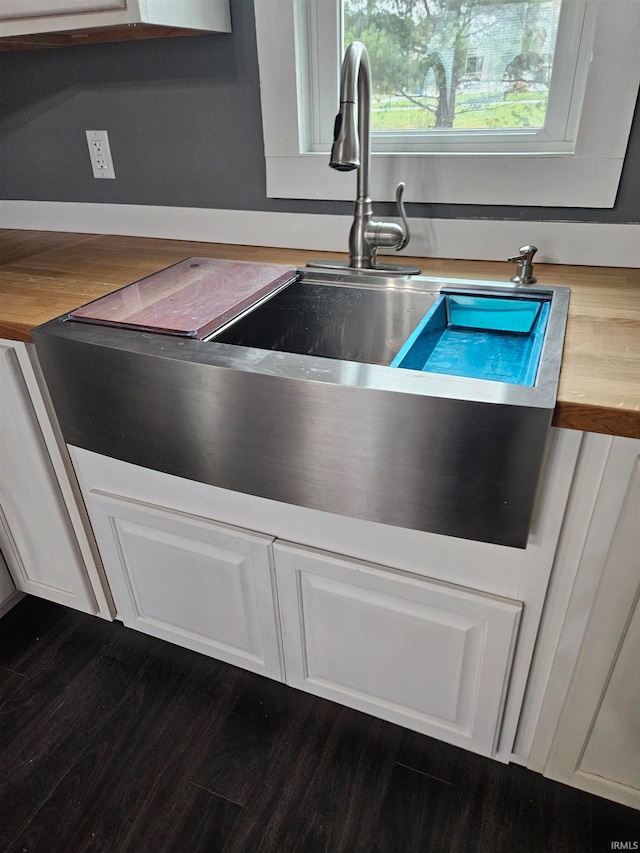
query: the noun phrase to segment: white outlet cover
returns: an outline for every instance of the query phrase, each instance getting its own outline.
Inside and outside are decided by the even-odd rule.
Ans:
[[[107,130],[87,130],[86,135],[94,178],[99,179],[115,179],[116,177],[110,150]]]

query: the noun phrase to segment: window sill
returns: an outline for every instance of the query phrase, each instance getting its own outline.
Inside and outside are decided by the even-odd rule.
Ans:
[[[441,156],[407,155],[373,155],[370,179],[370,195],[376,201],[393,201],[399,181],[406,182],[405,202],[493,205],[610,208],[614,205],[624,158],[593,158],[573,156],[489,155],[457,155]],[[324,153],[266,157],[267,197],[274,198],[353,200],[355,196],[355,174],[332,171],[328,165],[328,155]]]

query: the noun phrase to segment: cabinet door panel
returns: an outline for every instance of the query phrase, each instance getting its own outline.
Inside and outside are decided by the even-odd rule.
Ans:
[[[611,780],[622,786],[638,790],[637,802],[640,806],[640,679],[638,673],[638,658],[640,651],[640,610],[637,597],[635,607],[616,660],[612,667],[609,679],[580,763],[580,771],[586,774]]]
[[[137,619],[158,624],[173,624],[178,630],[209,638],[212,643],[238,650],[259,659],[259,641],[257,605],[251,582],[251,558],[234,550],[126,520],[114,518],[113,524],[128,568],[129,591]]]
[[[15,353],[9,346],[0,346],[0,547],[9,566],[16,586],[19,590],[92,613],[97,612],[97,605],[78,552],[78,548],[30,397]]]
[[[0,7],[0,20],[5,20],[63,15],[86,12],[105,11],[121,9],[125,9],[127,5],[127,0],[5,0]]]
[[[275,550],[287,676],[289,684],[484,754],[493,754],[521,605],[514,602],[296,546],[275,543]]]
[[[630,478],[610,544],[597,541],[597,553],[606,555],[595,599],[545,769],[546,776],[636,808],[640,808],[640,681],[638,677],[638,651],[640,645],[640,469],[640,455],[632,460]],[[640,443],[629,439],[615,439],[621,459],[638,452]],[[599,518],[595,513],[591,532],[596,536],[599,526]],[[605,504],[612,504],[608,495]]]
[[[476,619],[445,611],[385,593],[363,589],[333,579],[301,572],[299,582],[304,611],[305,641],[305,677],[309,680],[330,684],[387,702],[417,709],[424,714],[442,719],[468,730],[471,720],[474,675],[477,671],[480,648],[485,634],[483,624]],[[406,669],[417,649],[429,650],[421,658],[421,678],[406,679]]]
[[[108,575],[113,586],[119,613],[125,625],[271,677],[281,679],[279,640],[271,560],[271,538],[233,528],[173,510],[98,492],[91,492],[90,504]]]

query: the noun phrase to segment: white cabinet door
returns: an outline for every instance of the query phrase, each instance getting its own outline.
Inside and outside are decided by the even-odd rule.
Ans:
[[[521,603],[310,549],[277,542],[274,546],[288,684],[488,756],[494,753],[520,613]]]
[[[0,0],[0,20],[40,17],[54,15],[67,15],[77,13],[103,11],[126,8],[128,0]]]
[[[120,616],[125,625],[267,676],[282,680],[277,609],[272,566],[271,537],[251,533],[173,509],[92,490],[89,497],[95,529]]]
[[[93,590],[70,519],[16,351],[22,344],[11,345],[0,344],[0,547],[18,590],[92,613],[102,612]]]
[[[604,559],[604,564],[575,667],[545,768],[545,776],[640,809],[640,454],[640,442],[627,439],[615,439],[603,481],[600,501],[596,508],[584,551],[584,574],[589,567],[588,563]],[[617,505],[616,497],[607,487],[612,476],[622,490],[627,483],[620,477],[625,461],[630,475],[613,535],[606,539],[610,510]],[[569,633],[575,632],[577,620],[570,609],[565,628],[565,646]],[[572,605],[579,606],[578,596],[585,598],[585,585],[577,586]],[[559,654],[558,667],[563,662]]]

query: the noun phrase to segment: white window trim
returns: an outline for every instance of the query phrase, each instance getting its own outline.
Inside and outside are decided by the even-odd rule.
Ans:
[[[441,129],[424,133],[395,131],[375,132],[372,139],[372,150],[379,153],[454,154],[538,153],[543,155],[573,153],[591,53],[597,7],[592,0],[565,0],[562,6],[557,37],[569,50],[554,58],[552,82],[547,105],[544,127],[467,131]],[[306,29],[310,50],[308,64],[313,66],[309,76],[311,107],[314,123],[312,141],[304,141],[304,125],[301,129],[302,152],[327,152],[331,146],[339,87],[340,41],[339,22],[340,0],[297,0],[300,13],[299,31]],[[299,90],[298,104],[305,103]],[[317,56],[322,56],[324,60],[320,66]]]
[[[636,0],[593,0],[597,5],[595,37],[574,153],[551,155],[529,154],[490,155],[376,154],[372,155],[371,194],[375,200],[393,200],[398,181],[406,181],[405,201],[430,203],[605,208],[614,206],[640,83],[640,53],[637,49],[637,34],[640,29],[640,3]],[[303,0],[255,0],[256,29],[260,75],[268,198],[289,198],[353,200],[356,194],[354,174],[329,170],[326,153],[303,153],[306,141],[301,138],[304,121],[298,107],[298,86],[308,88],[309,80],[296,77],[297,16],[301,14]]]

